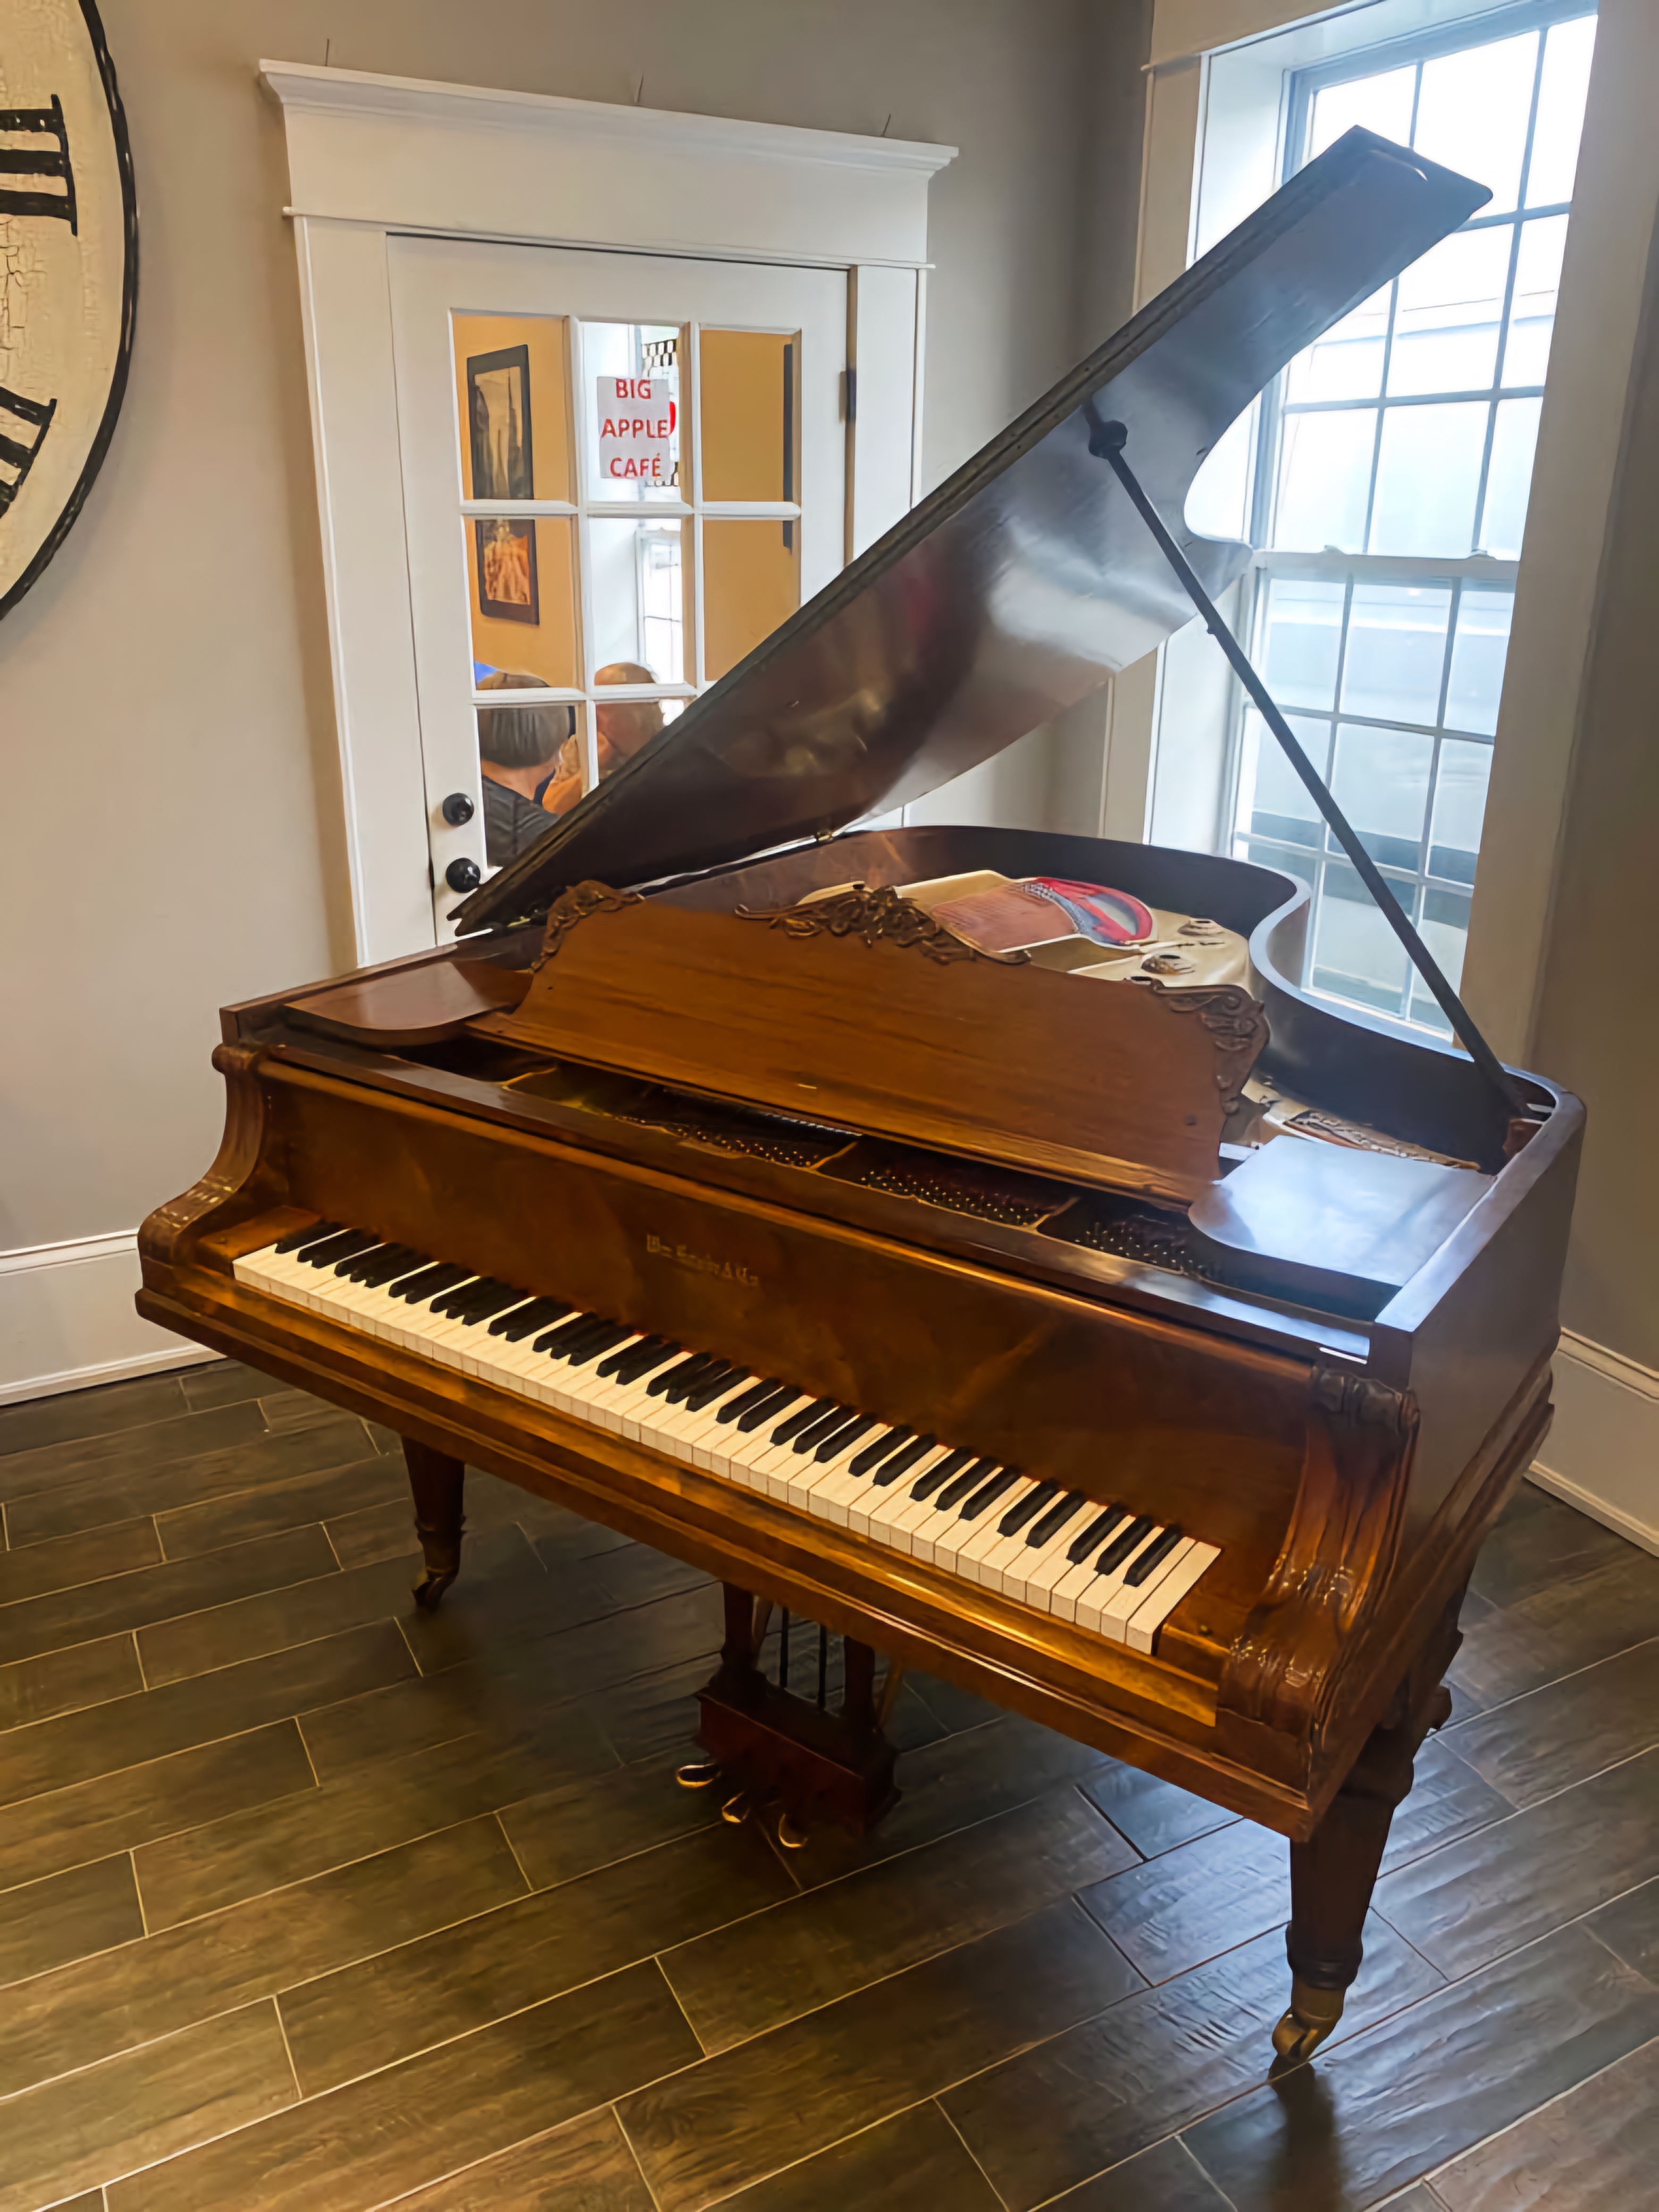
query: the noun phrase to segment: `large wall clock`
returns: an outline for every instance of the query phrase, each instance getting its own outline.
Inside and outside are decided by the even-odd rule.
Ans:
[[[94,0],[0,0],[0,616],[13,607],[40,574],[71,527],[106,452],[125,391],[135,318],[137,278],[137,199],[128,137],[114,72]]]

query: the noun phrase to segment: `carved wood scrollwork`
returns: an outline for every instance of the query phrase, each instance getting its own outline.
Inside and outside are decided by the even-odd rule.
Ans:
[[[221,1043],[212,1054],[212,1064],[227,1083],[226,1122],[217,1155],[204,1176],[183,1194],[153,1211],[140,1228],[138,1243],[142,1255],[175,1265],[186,1255],[185,1248],[210,1229],[262,1211],[281,1200],[283,1172],[265,1152],[266,1123],[264,1093],[258,1079],[263,1047]]]
[[[1155,979],[1137,977],[1133,980],[1174,1012],[1195,1018],[1215,1040],[1218,1057],[1215,1081],[1221,1094],[1224,1115],[1230,1116],[1243,1109],[1243,1085],[1270,1036],[1263,1006],[1240,986],[1231,984],[1181,988],[1168,987]]]
[[[1305,1459],[1296,1504],[1279,1559],[1231,1653],[1219,1702],[1230,1712],[1316,1747],[1340,1699],[1345,1648],[1352,1649],[1360,1614],[1388,1582],[1395,1554],[1419,1425],[1416,1399],[1370,1377],[1317,1368],[1310,1386]]]
[[[640,893],[616,889],[590,879],[566,889],[549,908],[541,951],[532,965],[532,974],[555,956],[568,931],[592,915],[617,911],[642,902]]]
[[[767,909],[736,908],[738,918],[758,921],[793,939],[859,937],[868,947],[884,940],[903,950],[917,949],[941,965],[980,960],[1006,966],[1026,963],[1029,956],[1023,951],[1003,954],[988,953],[953,933],[923,908],[889,888],[855,887],[837,896],[807,904]]]

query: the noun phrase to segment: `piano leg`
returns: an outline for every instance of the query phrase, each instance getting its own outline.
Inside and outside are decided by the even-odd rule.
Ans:
[[[1317,1828],[1306,1842],[1291,1844],[1291,1916],[1285,1943],[1292,1977],[1291,2002],[1274,2029],[1275,2070],[1307,2060],[1338,2024],[1347,1988],[1358,1976],[1363,1954],[1363,1929],[1394,1814],[1411,1790],[1414,1759],[1426,1734],[1443,1725],[1450,1713],[1450,1696],[1440,1680],[1462,1640],[1455,1625],[1463,1595],[1461,1589],[1415,1668],[1401,1685],[1384,1721],[1373,1731]]]
[[[465,1464],[460,1461],[405,1437],[403,1446],[416,1512],[415,1527],[421,1543],[426,1572],[413,1591],[417,1605],[428,1612],[435,1607],[459,1573],[464,1523]]]

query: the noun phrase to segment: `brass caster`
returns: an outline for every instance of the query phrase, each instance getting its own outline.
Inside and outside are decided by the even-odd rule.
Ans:
[[[781,1846],[788,1850],[799,1850],[805,1848],[810,1839],[807,1831],[786,1813],[780,1820],[777,1831],[777,1839]]]
[[[429,1613],[436,1609],[445,1594],[456,1579],[456,1570],[442,1573],[429,1570],[421,1582],[415,1586],[412,1594],[417,1607]]]
[[[747,1793],[740,1791],[731,1797],[721,1806],[721,1820],[729,1825],[737,1826],[744,1824],[750,1817],[752,1808],[751,1802]]]
[[[1315,1989],[1297,1979],[1293,1981],[1291,2003],[1274,2028],[1273,2035],[1276,2073],[1308,2061],[1338,2024],[1343,2011],[1346,1991]]]
[[[719,1778],[720,1770],[717,1763],[711,1760],[696,1760],[684,1764],[677,1769],[675,1779],[680,1787],[689,1790],[700,1790],[713,1784]]]

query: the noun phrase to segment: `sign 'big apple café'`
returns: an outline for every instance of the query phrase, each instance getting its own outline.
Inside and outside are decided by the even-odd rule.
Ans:
[[[674,484],[676,473],[675,440],[678,405],[670,392],[669,379],[662,376],[602,376],[597,379],[600,478],[605,483],[667,489]]]

